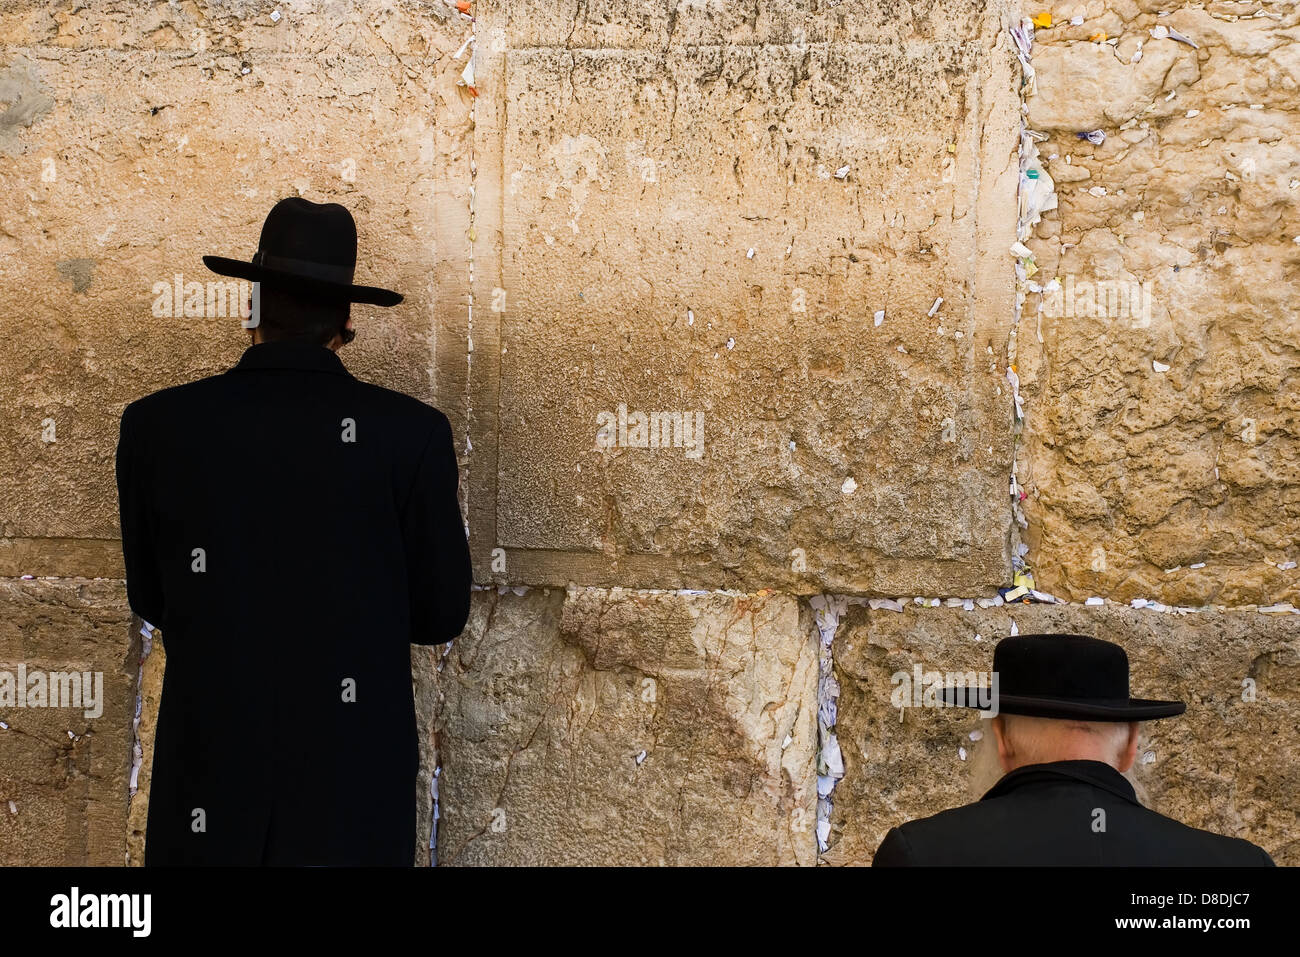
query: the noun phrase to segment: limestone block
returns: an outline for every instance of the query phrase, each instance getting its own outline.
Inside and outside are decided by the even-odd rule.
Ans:
[[[763,0],[742,4],[721,0],[692,0],[667,6],[648,0],[563,0],[551,4],[537,0],[513,0],[500,4],[504,22],[500,28],[514,46],[663,49],[671,45],[682,46],[773,44],[843,40],[859,42],[969,39],[979,34],[996,5],[985,0],[844,0],[830,5],[810,0]],[[490,28],[484,35],[494,37]]]
[[[150,49],[197,55],[213,50],[242,55],[253,62],[260,53],[291,52],[307,58],[326,49],[417,57],[438,55],[442,35],[467,25],[447,3],[400,3],[389,0],[306,0],[289,4],[266,3],[261,0],[197,0],[193,3],[141,6],[125,0],[87,0],[71,7],[40,0],[9,0],[0,12],[0,46],[39,46],[56,50],[117,49]],[[414,61],[407,66],[409,72],[419,72]]]
[[[680,594],[590,589],[477,593],[467,632],[453,643],[439,678],[444,697],[436,728],[441,750],[439,864],[813,864],[815,857],[817,654],[810,623],[793,598],[772,595]]]
[[[471,439],[488,463],[473,484],[482,510],[470,518],[481,578],[492,576],[486,551],[498,546],[508,555],[503,582],[778,587],[798,593],[929,587],[968,591],[1007,578],[1008,401],[1001,366],[1009,302],[1006,203],[986,210],[982,193],[1013,147],[1016,116],[980,71],[1005,61],[1003,45],[981,61],[978,44],[936,42],[605,49],[514,48],[507,34],[506,52],[484,66],[485,82],[504,84],[507,109],[482,134],[491,151],[480,160],[480,205],[496,207],[490,185],[499,178],[502,246],[475,298],[493,307],[476,313],[476,407],[498,410]],[[982,134],[967,109],[975,97],[985,98],[992,118]],[[976,242],[979,217],[995,258]]]
[[[412,13],[367,20],[363,9],[335,3],[300,21],[283,44],[240,54],[221,30],[237,28],[230,4],[197,5],[219,15],[223,28],[194,17],[194,5],[150,7],[142,16],[132,3],[87,4],[74,12],[24,2],[0,15],[0,36],[13,47],[0,47],[0,219],[0,292],[15,306],[14,329],[0,364],[0,399],[9,411],[0,427],[0,495],[11,505],[0,518],[0,538],[110,540],[118,534],[112,459],[121,409],[140,394],[228,369],[249,343],[238,312],[250,286],[209,273],[200,260],[205,252],[251,259],[266,214],[277,199],[292,195],[344,204],[354,213],[359,231],[358,281],[396,288],[407,300],[393,309],[353,306],[358,339],[341,354],[355,375],[447,406],[456,426],[458,383],[442,399],[436,373],[447,349],[464,364],[465,346],[453,327],[429,318],[464,311],[463,298],[445,303],[436,287],[437,278],[461,266],[443,261],[458,244],[455,231],[435,228],[446,211],[444,181],[459,177],[467,92],[456,86],[462,27]],[[120,576],[109,541],[89,573]],[[213,35],[200,50],[180,44],[199,20]],[[51,562],[21,571],[77,573]]]
[[[16,677],[19,664],[27,666],[29,682],[33,672],[89,672],[97,692],[102,674],[102,701],[82,701],[71,707],[0,707],[0,779],[0,861],[10,865],[122,865],[125,856],[126,800],[136,670],[130,660],[129,615],[121,582],[81,580],[52,581],[0,579],[0,668]]]
[[[1028,298],[1017,353],[1028,417],[1016,474],[1029,495],[1024,505],[1038,586],[1064,597],[1150,598],[1173,604],[1263,605],[1300,599],[1299,561],[1300,503],[1300,405],[1293,275],[1300,262],[1300,162],[1290,145],[1300,130],[1296,78],[1286,71],[1296,12],[1229,23],[1189,9],[1167,23],[1200,43],[1201,49],[1148,37],[1140,63],[1127,65],[1082,48],[1097,45],[1056,42],[1052,31],[1039,31],[1033,58],[1040,95],[1031,99],[1031,120],[1061,131],[1039,146],[1052,171],[1080,171],[1059,180],[1059,209],[1048,214],[1032,246],[1039,268],[1036,281],[1060,280],[1064,295]],[[1047,123],[1041,113],[1071,104],[1095,110],[1122,101],[1122,87],[1152,63],[1167,63],[1170,77],[1193,55],[1200,73],[1175,89],[1163,82],[1157,108],[1123,131],[1110,115]],[[1072,131],[1095,123],[1109,134],[1100,147],[1077,139]],[[1089,70],[1098,84],[1117,84],[1080,97]]]

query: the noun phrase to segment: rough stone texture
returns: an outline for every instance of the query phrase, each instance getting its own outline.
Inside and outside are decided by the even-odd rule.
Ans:
[[[507,551],[504,581],[682,587],[779,587],[797,593],[929,587],[966,592],[1008,578],[1006,486],[1010,463],[1007,396],[996,358],[1005,355],[1011,289],[1005,251],[1015,232],[1007,178],[1018,116],[998,17],[960,3],[894,5],[899,28],[911,13],[933,26],[950,10],[970,28],[964,40],[918,32],[902,43],[839,27],[875,5],[813,17],[802,38],[790,33],[788,4],[760,3],[753,24],[737,23],[738,6],[707,22],[684,7],[682,22],[660,23],[650,4],[616,3],[576,25],[598,48],[495,6],[484,11],[479,31],[499,40],[475,73],[496,96],[479,98],[477,195],[482,221],[476,271],[474,405],[497,410],[497,417],[475,422],[471,522],[481,578],[493,576],[487,555],[495,545]],[[597,447],[599,415],[669,412],[704,418],[698,458],[683,448]],[[608,24],[639,24],[637,37]]]
[[[831,845],[823,859],[836,864],[866,864],[891,826],[968,802],[968,768],[958,751],[993,746],[989,739],[972,743],[968,733],[980,725],[977,711],[908,707],[901,718],[891,702],[892,676],[921,664],[925,671],[990,671],[994,644],[1016,623],[1020,633],[1057,632],[1089,634],[1121,643],[1129,654],[1135,695],[1186,701],[1184,716],[1145,723],[1137,777],[1152,808],[1191,825],[1251,840],[1268,850],[1279,864],[1300,864],[1300,832],[1293,795],[1300,793],[1300,758],[1295,749],[1295,729],[1300,723],[1300,616],[1236,612],[1209,612],[1180,616],[1113,605],[1098,607],[1033,604],[967,612],[960,609],[910,607],[903,613],[852,607],[841,622],[833,644],[836,674],[842,686],[837,730],[847,773],[834,792]],[[1243,701],[1243,679],[1254,678],[1256,701]]]
[[[471,628],[451,649],[412,649],[422,754],[414,860],[429,861],[434,771],[442,761],[438,858],[448,862],[813,862],[816,642],[804,597],[817,593],[987,596],[1010,579],[1007,479],[1015,459],[1037,584],[1060,595],[1236,606],[1296,599],[1300,495],[1296,317],[1300,16],[1291,3],[1122,0],[1068,4],[1033,49],[1038,86],[1027,113],[1061,200],[1030,242],[1042,280],[1150,282],[1151,321],[1042,314],[1033,295],[1013,336],[1018,82],[1004,28],[1025,10],[1005,0],[579,0],[474,2],[474,24],[444,0],[194,0],[190,2],[11,0],[0,7],[0,287],[15,324],[0,369],[0,576],[66,575],[68,582],[1,582],[0,656],[106,662],[115,708],[76,742],[41,714],[0,735],[0,767],[20,813],[0,803],[0,862],[106,862],[141,861],[153,724],[165,658],[159,643],[143,670],[141,793],[125,808],[138,639],[121,603],[121,574],[112,462],[121,407],[144,392],[229,368],[247,341],[233,314],[154,316],[158,282],[217,282],[199,256],[251,253],[270,202],[287,194],[346,203],[360,226],[360,279],[403,291],[401,307],[354,309],[359,336],[343,357],[357,375],[429,400],[449,414],[462,451],[462,491],[479,582],[575,587],[477,595]],[[1193,716],[1160,729],[1150,788],[1170,813],[1254,839],[1294,863],[1295,620],[1238,611],[1183,618],[1069,606],[996,613],[853,614],[833,649],[844,686],[840,730],[850,774],[836,790],[830,862],[864,862],[889,824],[963,799],[960,777],[932,775],[956,754],[958,718],[909,713],[900,727],[874,693],[887,668],[915,653],[982,662],[1007,620],[1114,628],[1147,677],[1203,703]],[[703,451],[595,448],[596,415],[628,410],[704,413]],[[1254,673],[1268,693],[1246,710],[1222,682]],[[1004,370],[1016,362],[1028,417],[1017,437]],[[1148,36],[1160,24],[1192,36],[1201,49]],[[472,31],[476,93],[458,85]],[[651,589],[718,587],[740,594],[668,594]]]
[[[484,32],[491,38],[499,28],[513,47],[636,48],[661,49],[671,45],[684,46],[770,44],[813,42],[890,42],[968,39],[980,33],[996,5],[980,0],[965,3],[946,0],[845,0],[833,3],[802,0],[781,3],[764,0],[748,3],[707,0],[670,4],[644,0],[606,0],[597,4],[576,0],[514,0],[484,7],[495,18]]]
[[[286,194],[344,203],[355,213],[360,234],[359,281],[397,287],[407,300],[394,310],[353,307],[359,335],[345,357],[355,374],[435,402],[457,421],[464,376],[443,354],[449,348],[464,366],[463,337],[457,342],[465,298],[447,280],[463,272],[464,186],[455,180],[466,149],[469,95],[454,86],[460,68],[451,57],[465,28],[444,5],[378,2],[282,5],[279,24],[269,18],[275,4],[251,1],[142,5],[106,0],[75,4],[18,0],[0,10],[0,293],[23,309],[24,325],[0,359],[0,399],[8,409],[0,434],[0,574],[122,575],[112,464],[121,407],[143,393],[229,368],[247,342],[235,314],[155,316],[155,283],[222,281],[202,266],[201,254],[250,255],[269,204]],[[145,668],[141,736],[147,752],[126,825],[126,789],[106,800],[94,780],[71,787],[65,778],[85,760],[86,738],[74,747],[76,763],[48,755],[49,773],[16,780],[21,841],[40,831],[50,845],[44,851],[0,843],[0,862],[121,862],[124,831],[131,863],[142,862],[153,725],[165,656],[158,645]],[[63,629],[49,631],[53,659],[80,656],[80,638]],[[88,793],[114,819],[86,831]],[[124,624],[119,636],[121,656],[138,641]],[[131,713],[112,732],[131,736]]]
[[[9,726],[0,730],[0,861],[8,865],[122,865],[125,851],[127,782],[130,766],[130,733],[137,671],[130,659],[124,589],[120,582],[80,580],[53,581],[0,579],[0,668],[16,675],[20,662],[30,670],[100,672],[103,676],[103,711],[98,717],[87,717],[82,708],[0,707],[0,720]]]
[[[440,677],[444,698],[437,723],[443,758],[438,864],[812,864],[815,860],[816,649],[810,622],[794,598],[772,595],[676,594],[579,589],[477,594],[468,631],[454,642]]]
[[[442,247],[438,208],[453,170],[445,128],[464,124],[451,54],[462,40],[445,7],[374,2],[283,7],[279,24],[269,20],[275,4],[256,2],[141,5],[109,0],[73,5],[20,0],[0,10],[0,292],[30,318],[0,358],[0,401],[9,411],[0,427],[0,496],[11,505],[0,516],[0,572],[121,575],[112,462],[123,405],[148,391],[225,370],[248,343],[232,304],[208,303],[206,284],[224,281],[201,264],[203,253],[251,257],[266,213],[276,199],[291,195],[346,204],[359,222],[358,281],[397,288],[407,300],[393,309],[353,306],[359,336],[345,356],[354,373],[432,401],[438,393],[436,350],[455,349],[463,365],[463,341],[440,341],[438,316],[464,304],[443,302],[436,282],[442,270],[464,268]],[[153,315],[162,295],[154,284],[172,285],[177,277],[205,285],[201,315]],[[74,557],[37,547],[19,564],[10,550],[47,538],[99,541],[98,549]]]
[[[1175,9],[1173,3],[1122,4],[1078,27],[1037,31],[1033,58],[1039,94],[1029,100],[1029,125],[1053,134],[1039,149],[1058,185],[1060,210],[1047,214],[1031,246],[1040,268],[1036,281],[1150,283],[1150,315],[1058,315],[1037,316],[1038,296],[1030,296],[1017,339],[1028,421],[1017,473],[1028,491],[1029,542],[1040,588],[1076,599],[1098,594],[1122,600],[1144,597],[1185,605],[1269,603],[1300,598],[1300,572],[1274,566],[1300,560],[1300,385],[1295,292],[1300,262],[1300,163],[1294,147],[1300,129],[1300,11],[1289,3],[1211,4],[1157,18],[1151,11]],[[1148,34],[1163,24],[1197,41],[1199,49]],[[1101,29],[1122,37],[1115,49],[1085,39]],[[1097,129],[1108,135],[1101,147],[1077,139],[1075,131]],[[1261,8],[1267,16],[1227,21]]]

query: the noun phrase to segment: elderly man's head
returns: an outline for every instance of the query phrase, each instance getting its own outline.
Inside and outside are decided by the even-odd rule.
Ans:
[[[1139,728],[1138,722],[1112,722],[1046,718],[1001,713],[990,722],[996,739],[999,762],[1005,773],[1026,765],[1068,760],[1092,760],[1106,763],[1122,773],[1131,769],[1136,756]]]
[[[1125,775],[1145,802],[1145,791],[1135,774],[1135,757],[1141,742],[1141,726],[1136,722],[1109,722],[1040,718],[1003,713],[992,719],[985,718],[980,723],[979,742],[974,746],[968,786],[971,799],[978,799],[1006,773],[1022,766],[1065,760],[1096,760],[1108,764]]]

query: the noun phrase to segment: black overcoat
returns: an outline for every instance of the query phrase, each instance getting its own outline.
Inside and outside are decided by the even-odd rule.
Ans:
[[[1252,843],[1192,828],[1141,806],[1130,783],[1116,769],[1097,761],[1075,760],[1025,766],[1006,774],[980,801],[891,829],[874,855],[873,866],[1009,866],[1269,866],[1273,863],[1267,852]]]
[[[442,644],[460,633],[467,619],[471,576],[466,533],[457,501],[457,467],[450,427],[444,414],[408,396],[354,379],[333,351],[318,345],[273,341],[251,346],[228,372],[151,394],[130,404],[122,415],[116,464],[128,597],[133,611],[161,629],[167,658],[154,747],[145,864],[411,864],[415,858],[417,742],[409,644]]]

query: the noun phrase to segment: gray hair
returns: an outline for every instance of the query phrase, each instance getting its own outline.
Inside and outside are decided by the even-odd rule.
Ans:
[[[969,764],[968,793],[971,801],[977,801],[1004,776],[999,760],[996,736],[992,726],[992,719],[981,719],[979,726],[979,740],[974,742],[969,749],[971,757]],[[1026,721],[1022,716],[1002,715],[1008,732],[1020,742],[1035,732],[1033,719]],[[1133,787],[1140,803],[1150,808],[1148,792],[1137,772],[1141,762],[1140,757],[1123,775]],[[1070,722],[1079,726],[1088,725],[1087,730],[1100,734],[1112,734],[1119,739],[1121,728],[1126,738],[1128,724],[1108,722]],[[1142,754],[1147,743],[1145,728],[1139,724],[1138,755]]]

